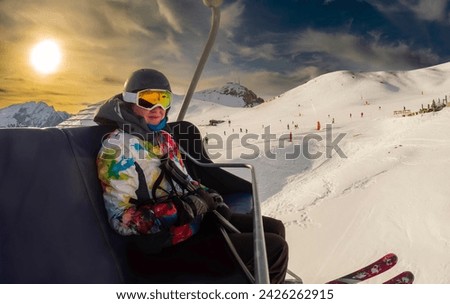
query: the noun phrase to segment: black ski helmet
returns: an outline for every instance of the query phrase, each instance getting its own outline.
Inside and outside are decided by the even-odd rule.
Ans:
[[[141,69],[132,73],[130,77],[127,80],[124,85],[124,92],[135,93],[142,90],[147,89],[159,89],[171,91],[170,83],[164,74],[156,70],[152,69]],[[133,101],[124,100],[128,102],[132,102]]]
[[[133,72],[129,78],[125,81],[124,88],[122,95],[124,101],[128,103],[135,103],[136,101],[134,96],[132,97],[133,94],[126,94],[129,93],[136,93],[139,91],[147,89],[158,89],[171,91],[170,83],[164,74],[158,71],[153,69],[149,69],[145,68]],[[169,107],[166,111],[166,118],[170,109]]]

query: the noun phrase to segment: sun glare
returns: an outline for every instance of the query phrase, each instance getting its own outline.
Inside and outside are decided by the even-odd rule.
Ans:
[[[58,44],[53,40],[44,40],[35,45],[31,50],[30,59],[31,64],[36,71],[43,74],[50,74],[56,72],[58,68],[61,61],[62,56],[60,48]]]

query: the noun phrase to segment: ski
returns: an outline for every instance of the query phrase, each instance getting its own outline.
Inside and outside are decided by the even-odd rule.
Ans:
[[[414,275],[413,273],[409,271],[405,271],[390,279],[384,282],[383,284],[412,284],[414,281]]]
[[[327,282],[327,284],[353,284],[361,282],[371,278],[388,270],[397,264],[398,258],[394,253],[389,253],[378,260],[356,271],[336,279],[331,281]]]

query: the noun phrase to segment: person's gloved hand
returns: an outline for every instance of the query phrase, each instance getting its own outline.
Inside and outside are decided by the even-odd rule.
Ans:
[[[218,204],[224,203],[223,198],[219,193],[215,191],[216,190],[208,189],[210,190],[206,192],[212,197],[214,201]]]
[[[217,205],[216,211],[226,219],[226,220],[230,220],[232,213],[229,207],[223,202]]]
[[[198,197],[205,202],[208,207],[208,211],[211,211],[216,210],[217,207],[220,201],[224,202],[223,201],[220,195],[214,195],[210,193],[203,189],[199,188],[196,193],[197,193]]]
[[[193,211],[194,217],[200,215],[204,214],[210,211],[208,203],[205,200],[198,196],[194,195],[187,195],[185,199],[188,205],[190,206]]]
[[[182,198],[178,197],[173,197],[172,200],[176,207],[178,219],[177,226],[183,225],[192,222],[197,216],[202,215],[210,211],[208,206],[206,202],[198,196],[194,195],[189,195]]]
[[[212,189],[208,189],[208,191],[202,190],[208,195],[212,198],[217,205],[213,210],[215,210],[220,214],[228,221],[231,217],[231,211],[228,206],[223,200],[223,198],[219,193]]]

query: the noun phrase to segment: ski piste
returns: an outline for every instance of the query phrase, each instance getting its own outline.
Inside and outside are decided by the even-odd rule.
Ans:
[[[394,253],[389,253],[376,261],[356,271],[341,277],[328,282],[325,284],[353,284],[361,282],[376,276],[390,269],[397,264],[398,258]]]
[[[390,279],[384,282],[383,284],[412,284],[414,281],[414,275],[413,273],[409,271],[405,271]]]

